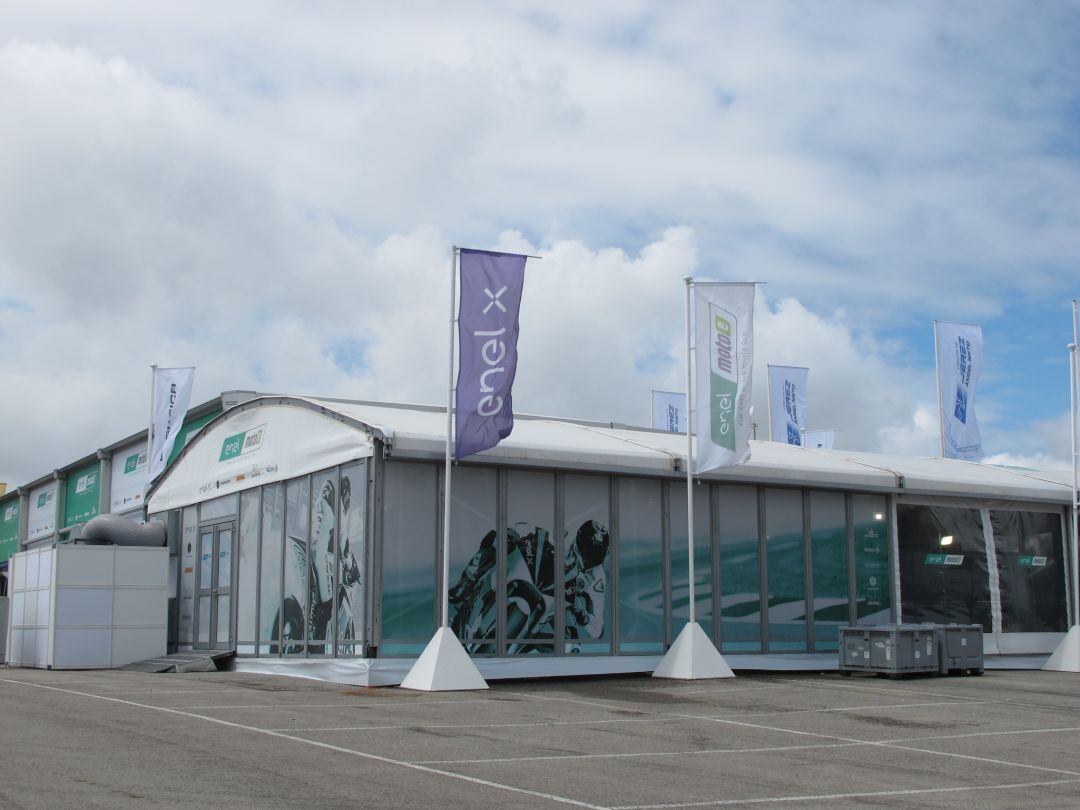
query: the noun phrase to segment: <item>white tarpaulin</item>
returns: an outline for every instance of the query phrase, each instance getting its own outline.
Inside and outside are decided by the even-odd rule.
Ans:
[[[769,386],[770,440],[802,447],[802,435],[806,422],[806,393],[809,369],[804,367],[778,366],[768,365]]]
[[[365,430],[297,404],[263,404],[255,400],[227,413],[186,448],[183,454],[167,471],[149,496],[148,512],[157,513],[250,488],[314,472],[372,455],[372,443]],[[275,403],[286,402],[281,398],[273,398]]]
[[[984,456],[975,411],[975,395],[981,368],[983,344],[981,326],[973,324],[934,322],[937,333],[937,349],[938,379],[943,452],[944,457],[970,461],[981,461]]]
[[[753,316],[755,289],[754,283],[707,283],[695,282],[693,286],[695,330],[695,390],[694,400],[696,451],[696,472],[740,464],[750,459],[751,426],[748,412],[751,400],[751,374],[753,354]]]
[[[56,498],[57,488],[55,482],[33,489],[29,494],[29,505],[27,525],[27,538],[31,540],[46,536],[56,531]]]
[[[656,429],[685,434],[687,429],[686,408],[686,392],[674,392],[653,390],[651,407],[652,419],[652,427]]]
[[[111,513],[121,513],[142,506],[146,480],[148,449],[143,441],[114,452],[111,465],[110,508]]]
[[[151,482],[165,469],[174,444],[190,402],[195,369],[190,367],[178,368],[155,368],[153,376],[153,401],[151,434],[152,444],[148,469],[147,483]]]

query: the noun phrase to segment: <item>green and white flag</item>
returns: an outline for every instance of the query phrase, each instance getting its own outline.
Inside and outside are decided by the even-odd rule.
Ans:
[[[751,400],[751,375],[753,355],[753,316],[755,289],[754,283],[724,283],[694,282],[695,358],[694,431],[697,446],[695,472],[700,473],[715,468],[736,465],[749,460],[751,427],[749,412]]]

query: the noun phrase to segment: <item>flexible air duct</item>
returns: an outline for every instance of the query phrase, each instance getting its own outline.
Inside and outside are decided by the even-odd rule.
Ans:
[[[106,513],[95,517],[86,523],[79,538],[83,542],[90,544],[114,544],[120,546],[160,547],[166,545],[167,533],[165,524],[160,522],[138,523],[128,518],[110,513]]]

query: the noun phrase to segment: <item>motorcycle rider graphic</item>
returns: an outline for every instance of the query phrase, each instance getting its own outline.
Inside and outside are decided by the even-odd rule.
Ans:
[[[285,565],[286,593],[280,622],[281,652],[286,655],[304,653],[305,626],[310,628],[311,638],[319,640],[308,647],[310,654],[322,654],[333,637],[333,604],[336,586],[339,603],[339,638],[355,638],[352,607],[359,598],[360,570],[348,536],[338,546],[336,527],[336,495],[333,481],[325,481],[314,504],[310,552],[304,538],[287,536]],[[351,496],[351,482],[346,476],[342,481],[342,509],[347,515]],[[306,608],[301,607],[301,596],[305,591],[305,574],[308,582]],[[341,581],[337,583],[336,571],[340,553]],[[275,622],[275,639],[279,624]]]
[[[508,655],[543,651],[551,649],[531,642],[554,638],[555,582],[555,548],[546,529],[519,523],[507,529],[506,637],[508,641]],[[596,521],[589,520],[580,525],[573,543],[568,546],[564,563],[564,597],[566,605],[566,639],[601,638],[604,631],[606,578],[603,565],[608,553],[609,539],[607,531]],[[496,577],[496,532],[490,531],[485,537],[448,596],[453,612],[451,626],[470,653],[495,653],[497,606]]]

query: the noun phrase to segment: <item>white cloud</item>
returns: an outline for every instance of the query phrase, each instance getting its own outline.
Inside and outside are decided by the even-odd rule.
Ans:
[[[0,398],[0,477],[23,482],[142,425],[149,363],[198,365],[197,398],[235,387],[441,403],[444,399],[450,241],[542,254],[528,266],[516,404],[522,410],[642,423],[650,387],[682,387],[682,275],[766,281],[758,313],[756,406],[765,413],[765,362],[809,364],[812,427],[838,427],[840,447],[931,454],[937,450],[937,427],[930,359],[905,329],[939,316],[992,319],[1016,302],[1064,296],[1063,269],[1080,250],[1079,172],[1060,110],[1077,102],[1069,15],[854,5],[807,14],[802,5],[605,4],[368,6],[235,3],[208,14],[120,1],[95,4],[41,3],[10,11],[0,26],[0,85],[5,125],[0,131],[0,376],[7,396]],[[1016,427],[1005,403],[982,397],[979,411],[996,449],[1061,457],[1056,431]]]

